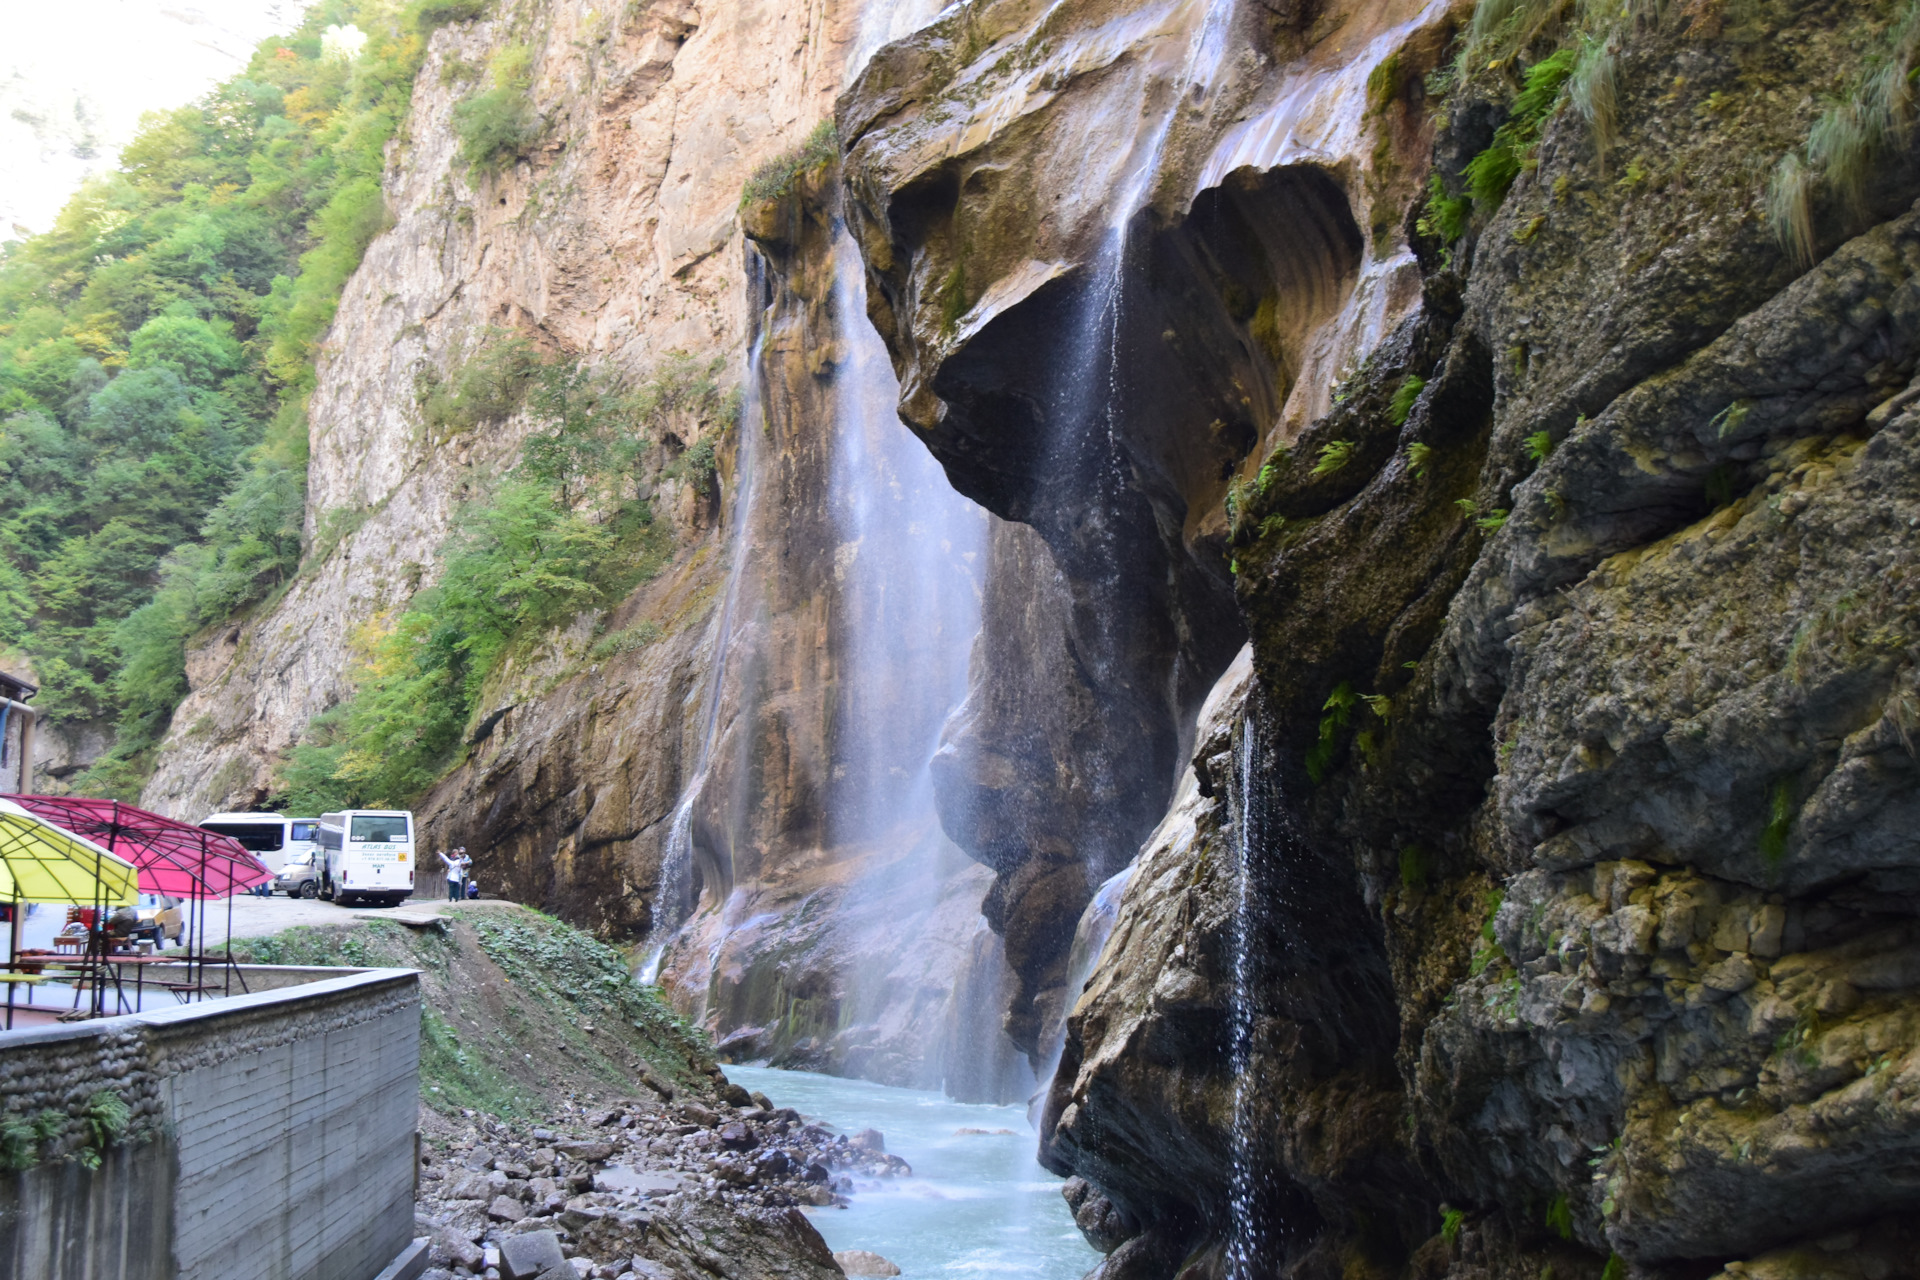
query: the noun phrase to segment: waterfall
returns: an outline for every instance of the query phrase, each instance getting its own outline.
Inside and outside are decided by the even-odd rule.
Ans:
[[[1029,1121],[1037,1127],[1054,1078],[1063,1057],[1067,1019],[1094,971],[1107,941],[1117,923],[1121,899],[1134,870],[1131,864],[1103,881],[1079,918],[1069,953],[1064,999],[1058,1019],[1048,1029],[1041,1045],[1043,1068],[1037,1075],[1041,1088],[1030,1097],[1028,1104]],[[1177,795],[1175,802],[1177,808],[1183,797]]]
[[[838,536],[834,572],[841,635],[839,720],[835,727],[835,786],[827,823],[835,845],[899,838],[903,831],[937,831],[929,767],[943,723],[966,696],[969,654],[980,625],[981,572],[987,528],[985,512],[953,490],[934,456],[907,429],[897,415],[898,386],[884,345],[867,318],[865,275],[856,247],[843,226],[836,225],[833,246],[834,337],[844,357],[835,371],[830,495]]]
[[[713,643],[713,658],[703,690],[700,733],[691,778],[683,788],[672,815],[653,904],[651,927],[641,949],[644,959],[638,975],[642,983],[654,984],[667,944],[692,910],[693,811],[706,783],[718,734],[735,628],[735,620],[749,559],[747,550],[755,506],[764,393],[761,363],[766,340],[766,325],[757,323],[748,358],[736,433],[738,444],[733,502],[724,515],[729,522],[727,573]],[[751,305],[765,306],[765,267],[758,255],[749,253],[747,290]]]
[[[1236,865],[1236,898],[1233,922],[1233,974],[1230,1007],[1230,1069],[1234,1083],[1229,1200],[1231,1227],[1228,1254],[1228,1280],[1251,1280],[1264,1235],[1256,1218],[1253,1126],[1249,1098],[1253,1053],[1254,1014],[1252,1001],[1254,924],[1253,859],[1259,805],[1255,798],[1255,730],[1250,713],[1234,747],[1240,811],[1231,833]]]
[[[834,631],[839,641],[832,774],[826,819],[829,844],[861,862],[839,917],[853,1017],[866,1021],[903,1002],[918,1003],[899,964],[901,924],[931,918],[952,883],[977,869],[947,838],[937,818],[930,767],[945,722],[967,695],[969,658],[981,621],[981,580],[988,527],[986,512],[953,490],[938,462],[897,416],[898,386],[885,346],[867,318],[865,271],[852,238],[837,220],[833,235],[832,340],[841,357],[834,371],[829,500],[838,541],[834,554]],[[946,1040],[942,1072],[949,1081],[990,1081],[1001,1049],[997,1008],[978,1009],[962,996],[984,964],[994,974],[997,958],[971,946],[956,981],[950,1018],[984,1022]]]

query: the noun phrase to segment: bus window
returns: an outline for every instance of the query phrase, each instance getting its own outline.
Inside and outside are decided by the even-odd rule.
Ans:
[[[202,824],[204,829],[234,838],[250,851],[257,853],[278,851],[284,847],[284,824],[278,822],[268,823],[235,823],[220,822]]]
[[[355,842],[388,842],[405,843],[408,839],[408,824],[406,815],[380,815],[354,814],[351,819],[350,841]]]
[[[318,821],[294,821],[291,825],[291,834],[290,839],[295,842],[309,842],[317,839],[319,825]]]

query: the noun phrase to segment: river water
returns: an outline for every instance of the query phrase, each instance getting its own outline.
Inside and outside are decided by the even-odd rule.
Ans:
[[[833,1250],[867,1249],[900,1266],[904,1280],[965,1276],[1030,1277],[1040,1280],[1077,1280],[1102,1259],[1083,1240],[1060,1193],[1061,1180],[1042,1169],[1034,1158],[1035,1136],[1021,1106],[960,1104],[938,1094],[810,1073],[728,1065],[728,1078],[849,1135],[870,1127],[882,1131],[887,1151],[906,1160],[913,1168],[912,1178],[857,1180],[850,1209],[809,1209],[809,1216]]]

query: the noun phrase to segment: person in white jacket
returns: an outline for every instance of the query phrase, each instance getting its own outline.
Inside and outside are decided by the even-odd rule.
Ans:
[[[437,854],[446,869],[448,901],[461,901],[467,860],[456,850],[451,857],[448,852],[442,851]]]

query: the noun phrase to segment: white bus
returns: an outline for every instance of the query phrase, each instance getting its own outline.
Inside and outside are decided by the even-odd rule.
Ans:
[[[312,819],[289,819],[278,813],[254,812],[229,812],[212,815],[198,823],[201,828],[233,837],[257,856],[278,875],[291,863],[310,861],[317,837],[318,822]]]
[[[364,900],[392,907],[412,896],[415,872],[413,815],[407,811],[352,810],[323,814],[319,824],[319,895],[343,906]]]

